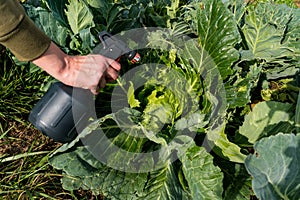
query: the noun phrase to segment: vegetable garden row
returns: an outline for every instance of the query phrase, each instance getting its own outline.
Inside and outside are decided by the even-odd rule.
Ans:
[[[99,42],[97,35],[100,31],[105,30],[120,37],[126,43],[141,54],[141,63],[133,64],[121,59],[122,71],[117,82],[108,85],[96,98],[96,108],[98,117],[72,142],[62,146],[49,157],[49,164],[62,172],[61,182],[64,189],[72,191],[80,188],[91,191],[96,195],[101,194],[110,199],[276,199],[288,199],[295,200],[300,198],[300,99],[298,98],[300,89],[299,71],[300,65],[300,13],[294,1],[195,0],[165,0],[161,1],[147,0],[124,1],[114,0],[41,0],[22,3],[28,14],[41,29],[69,54],[84,54],[91,53]],[[96,137],[100,140],[91,142],[87,139]],[[19,66],[24,64],[16,61]]]

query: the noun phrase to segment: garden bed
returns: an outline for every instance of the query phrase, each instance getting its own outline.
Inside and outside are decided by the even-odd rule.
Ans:
[[[41,98],[53,79],[30,63],[20,63],[6,50],[1,50],[1,78],[0,137],[1,185],[0,195],[5,198],[74,199],[128,199],[230,199],[299,199],[300,101],[299,95],[300,89],[299,69],[300,59],[300,14],[294,1],[254,1],[232,0],[224,1],[214,0],[192,1],[118,1],[78,0],[71,3],[67,0],[26,1],[23,5],[28,14],[41,29],[68,54],[88,54],[98,44],[97,33],[103,30],[129,37],[127,44],[139,51],[142,57],[141,63],[131,64],[121,59],[122,69],[119,79],[101,92],[99,96],[100,114],[74,141],[64,145],[54,142],[37,131],[27,122],[28,114],[36,102]],[[116,90],[124,99],[113,99]],[[87,138],[98,138],[91,141]],[[84,145],[84,141],[92,142]]]

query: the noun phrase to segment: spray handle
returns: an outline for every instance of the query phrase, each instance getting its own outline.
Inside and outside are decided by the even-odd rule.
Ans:
[[[98,34],[98,36],[102,45],[102,50],[101,48],[100,54],[112,59],[119,61],[119,59],[122,57],[120,56],[125,56],[131,63],[135,63],[140,61],[140,55],[135,51],[129,48],[125,43],[109,33],[105,31],[103,31]]]

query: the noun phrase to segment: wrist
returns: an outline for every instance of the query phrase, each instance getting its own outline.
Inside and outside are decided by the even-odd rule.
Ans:
[[[59,80],[61,80],[68,76],[67,73],[68,63],[69,63],[68,59],[68,55],[63,52],[54,42],[51,42],[50,46],[49,47],[43,55],[42,55],[38,58],[32,61],[34,64],[38,66],[52,76]]]

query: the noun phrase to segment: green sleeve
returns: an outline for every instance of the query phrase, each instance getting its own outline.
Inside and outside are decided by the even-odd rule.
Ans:
[[[42,32],[26,14],[23,8],[17,0],[0,0],[0,43],[9,49],[19,60],[24,61],[30,61],[35,59],[42,55],[48,48],[51,41],[49,37]]]

